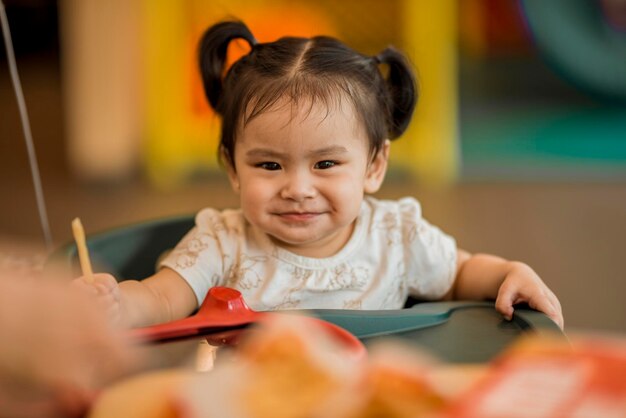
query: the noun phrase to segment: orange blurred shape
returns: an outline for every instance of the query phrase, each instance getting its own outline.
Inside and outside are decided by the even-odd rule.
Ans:
[[[310,6],[294,4],[288,5],[259,7],[255,9],[249,8],[238,16],[250,29],[259,43],[271,42],[285,36],[308,37],[319,35],[336,35],[336,31],[332,23],[329,13]],[[191,67],[192,71],[190,75],[192,92],[192,111],[194,115],[203,118],[210,117],[213,113],[207,102],[199,73],[196,65]],[[233,63],[251,51],[247,42],[238,38],[229,44],[226,69],[230,68]],[[197,42],[206,28],[202,28],[200,32],[195,30],[191,39],[194,48],[190,48],[193,62],[196,61]],[[210,22],[211,25],[218,22]]]
[[[461,45],[469,53],[476,56],[520,56],[527,55],[531,50],[531,43],[526,30],[521,7],[517,2],[494,0],[466,0],[459,2],[459,30]]]

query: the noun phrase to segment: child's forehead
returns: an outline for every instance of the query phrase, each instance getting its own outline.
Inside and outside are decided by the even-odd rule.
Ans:
[[[288,124],[296,124],[304,122],[313,122],[322,123],[332,116],[333,120],[353,125],[356,129],[360,129],[360,119],[356,112],[356,108],[350,99],[341,95],[337,95],[336,97],[306,96],[296,98],[285,95],[270,103],[263,103],[253,100],[250,102],[242,119],[242,124],[241,128],[245,129],[250,124],[259,119],[267,119],[278,120],[283,123]]]
[[[345,141],[352,147],[353,141],[357,141],[368,147],[367,133],[363,125],[359,121],[350,102],[345,100],[329,103],[308,99],[293,101],[286,98],[281,101],[277,101],[274,105],[265,109],[253,118],[248,120],[246,125],[241,127],[236,142],[245,148],[273,144],[277,146],[298,144],[299,147],[313,147]]]

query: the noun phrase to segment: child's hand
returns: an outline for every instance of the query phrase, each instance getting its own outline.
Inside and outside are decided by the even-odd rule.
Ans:
[[[93,275],[93,282],[90,282],[83,276],[76,279],[72,282],[72,286],[78,290],[95,298],[99,309],[110,318],[113,323],[119,323],[121,315],[121,299],[120,290],[117,281],[112,275],[104,273],[97,273]]]
[[[515,262],[512,268],[506,276],[499,289],[495,304],[496,308],[507,320],[511,320],[514,310],[513,305],[525,302],[532,308],[544,313],[549,317],[562,329],[564,325],[563,317],[560,303],[555,295],[529,266],[523,263]]]

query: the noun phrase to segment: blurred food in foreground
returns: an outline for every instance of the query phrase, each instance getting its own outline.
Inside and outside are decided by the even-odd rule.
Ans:
[[[482,381],[475,385],[455,404],[445,417],[464,418],[494,418],[498,417],[531,418],[626,417],[626,341],[622,339],[597,337],[574,338],[571,346],[563,342],[546,339],[530,339],[522,341],[494,363]]]
[[[315,417],[334,418],[417,417],[434,418],[547,417],[626,417],[626,341],[595,337],[575,338],[573,343],[545,336],[522,339],[490,364],[456,365],[444,364],[397,341],[386,341],[370,346],[367,358],[346,357],[345,349],[326,333],[312,327],[299,316],[275,315],[276,320],[266,321],[248,333],[236,350],[219,353],[213,371],[201,373],[182,368],[147,374],[109,387],[95,403],[90,418],[114,416],[136,417],[205,418],[286,418]]]
[[[371,349],[369,358],[355,356],[326,328],[299,316],[275,315],[248,333],[236,350],[218,354],[215,368],[210,373],[199,373],[181,369],[137,377],[111,387],[97,400],[89,418],[113,416],[138,417],[156,416],[186,418],[217,417],[265,417],[280,418],[303,417],[339,417],[344,418],[429,416],[433,413],[442,410],[448,401],[445,395],[436,391],[433,381],[436,362],[404,346],[384,343]],[[137,393],[141,393],[141,403],[159,405],[161,409],[157,412],[151,407],[137,407]],[[135,411],[146,411],[144,416]]]
[[[187,369],[166,369],[146,373],[132,377],[108,389],[100,396],[89,414],[89,418],[110,418],[114,417],[135,418],[185,418],[184,410],[173,395],[180,387],[186,384],[196,373]]]

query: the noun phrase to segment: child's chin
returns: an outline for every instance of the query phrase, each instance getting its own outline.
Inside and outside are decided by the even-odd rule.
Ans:
[[[273,242],[280,247],[291,249],[314,247],[319,240],[314,238],[305,237],[283,236],[285,235],[280,236],[272,235],[271,237]]]

